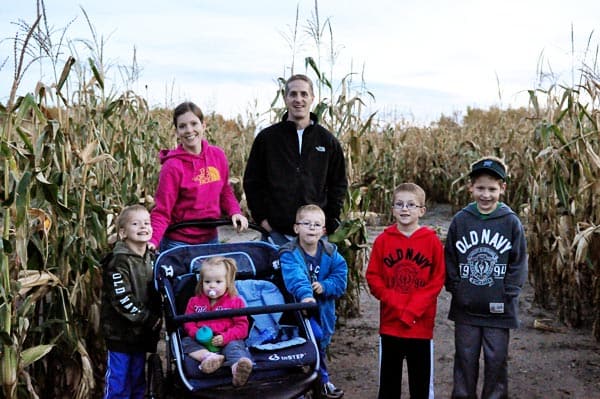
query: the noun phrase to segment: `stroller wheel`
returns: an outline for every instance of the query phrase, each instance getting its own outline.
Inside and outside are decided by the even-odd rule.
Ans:
[[[164,399],[164,379],[162,365],[162,361],[160,357],[157,353],[154,353],[149,356],[147,364],[147,393],[146,397],[149,399]]]

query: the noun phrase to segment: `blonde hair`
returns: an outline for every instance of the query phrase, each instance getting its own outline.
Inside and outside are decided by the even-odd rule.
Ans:
[[[406,192],[414,194],[419,202],[419,206],[425,206],[426,194],[424,190],[418,185],[414,183],[402,183],[395,188],[393,194],[392,200],[394,200],[396,196],[399,192]]]
[[[196,287],[196,294],[199,295],[203,293],[203,283],[205,270],[208,268],[212,268],[220,266],[224,267],[226,271],[226,278],[227,292],[230,297],[238,296],[238,292],[235,285],[235,278],[237,270],[237,265],[235,259],[217,256],[204,260],[200,269],[200,274],[198,283]]]
[[[116,225],[117,233],[120,239],[120,230],[125,228],[126,223],[129,221],[132,213],[142,211],[149,213],[147,209],[143,205],[139,204],[134,204],[124,208],[119,215],[116,220]]]
[[[304,213],[313,212],[319,213],[321,214],[323,218],[325,218],[325,214],[324,212],[318,205],[314,204],[308,204],[300,207],[298,209],[296,213],[296,221],[298,221]]]

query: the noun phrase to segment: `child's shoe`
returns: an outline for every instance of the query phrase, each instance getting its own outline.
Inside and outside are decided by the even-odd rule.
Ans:
[[[199,368],[202,372],[206,374],[210,374],[214,372],[220,368],[223,363],[225,359],[223,355],[211,352],[203,358],[199,366]]]
[[[331,399],[338,399],[343,397],[344,395],[344,391],[336,387],[335,387],[334,383],[328,382],[323,385],[323,393],[324,397]]]
[[[253,364],[251,360],[245,357],[242,357],[231,367],[232,371],[232,384],[237,387],[245,385],[253,368]]]

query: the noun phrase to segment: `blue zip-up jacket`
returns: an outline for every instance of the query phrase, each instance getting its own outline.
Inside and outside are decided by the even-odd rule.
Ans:
[[[335,245],[321,239],[319,245],[322,245],[321,258],[319,264],[318,282],[323,286],[323,294],[314,296],[311,285],[311,281],[305,260],[305,253],[299,245],[297,237],[280,248],[280,261],[283,278],[286,288],[294,297],[299,302],[306,298],[315,297],[318,303],[320,318],[320,324],[323,331],[323,336],[320,343],[322,349],[327,347],[335,330],[336,321],[335,300],[345,293],[347,286],[347,277],[348,269],[346,261],[339,253]]]
[[[528,259],[524,229],[518,217],[507,205],[500,203],[495,211],[486,215],[481,215],[473,202],[457,213],[453,218],[449,228],[445,246],[446,276],[446,289],[453,295],[448,318],[459,323],[488,327],[507,328],[517,328],[519,324],[518,315],[518,296],[527,276]]]

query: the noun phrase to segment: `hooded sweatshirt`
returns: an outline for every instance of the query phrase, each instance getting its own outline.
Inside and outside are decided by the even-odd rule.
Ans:
[[[311,284],[311,273],[307,268],[305,252],[300,245],[297,237],[280,248],[280,260],[282,276],[287,290],[299,302],[307,298],[315,298],[319,308],[319,324],[322,329],[323,335],[318,344],[323,350],[328,346],[335,331],[336,320],[335,301],[344,294],[347,288],[347,279],[348,269],[346,261],[338,251],[337,246],[321,238],[319,243],[321,256],[312,275],[321,285],[323,289],[322,294],[314,295]]]
[[[446,288],[452,295],[449,319],[459,323],[488,327],[507,328],[516,328],[520,325],[517,316],[519,294],[527,276],[528,260],[524,229],[517,215],[506,205],[502,203],[490,214],[480,214],[475,203],[471,203],[454,216],[449,229],[445,247],[446,269]]]
[[[408,236],[399,231],[396,224],[386,228],[374,241],[366,274],[366,279],[371,292],[380,302],[380,334],[403,338],[424,339],[432,339],[436,312],[437,298],[443,286],[445,272],[443,247],[435,231],[427,227],[421,227]]]
[[[218,219],[224,214],[230,217],[235,214],[242,212],[229,183],[229,165],[223,150],[203,140],[201,154],[193,154],[186,151],[181,145],[172,150],[161,150],[159,157],[162,165],[155,195],[155,206],[151,213],[153,235],[150,241],[157,248],[168,226],[179,222],[197,219]],[[168,238],[192,244],[205,242],[217,236],[216,228],[206,229],[195,227],[187,227],[167,233]]]
[[[102,309],[101,313],[103,333],[108,349],[114,351],[127,353],[144,352],[154,352],[159,338],[159,329],[152,329],[160,317],[161,313],[159,297],[153,286],[153,261],[151,253],[147,250],[143,257],[133,251],[122,241],[118,241],[115,245],[113,252],[102,260],[103,268]]]
[[[222,335],[224,346],[234,340],[245,339],[248,335],[248,320],[246,316],[238,316],[194,322],[194,321],[184,323],[184,328],[189,337],[194,338],[198,329],[203,326],[209,326],[215,335]],[[194,296],[189,299],[185,312],[186,315],[198,313],[245,308],[245,301],[239,296],[232,297],[226,293],[211,306],[209,298],[203,294]]]

